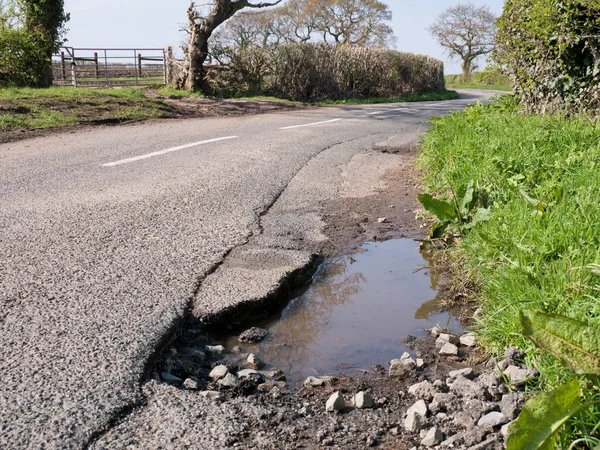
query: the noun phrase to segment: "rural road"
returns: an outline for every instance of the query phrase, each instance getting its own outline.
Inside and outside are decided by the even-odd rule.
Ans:
[[[325,199],[369,193],[377,182],[374,175],[394,166],[394,156],[371,152],[374,146],[396,146],[411,142],[425,129],[427,120],[489,96],[487,92],[469,92],[456,101],[314,108],[256,116],[170,121],[72,132],[0,145],[0,449],[45,448],[84,448],[98,438],[115,417],[126,415],[142,398],[140,386],[149,359],[188,313],[204,320],[268,293],[287,272],[305,266],[325,240],[319,205]]]

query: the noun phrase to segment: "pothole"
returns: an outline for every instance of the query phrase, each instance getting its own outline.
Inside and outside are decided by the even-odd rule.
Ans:
[[[212,326],[211,331],[199,325],[188,327],[158,362],[152,376],[172,384],[181,385],[185,382],[196,389],[205,390],[233,390],[248,393],[259,387],[259,391],[269,391],[276,386],[280,388],[299,386],[308,376],[345,375],[357,376],[377,365],[385,364],[410,348],[406,345],[414,338],[425,336],[428,328],[438,325],[452,332],[462,332],[458,319],[443,309],[438,288],[440,281],[437,275],[429,270],[426,258],[420,251],[418,243],[409,238],[364,244],[356,254],[327,259],[318,269],[310,286],[294,291],[285,305],[264,319],[244,324],[243,328],[221,335],[217,333],[219,327]],[[245,378],[252,374],[248,382],[239,378],[229,387],[218,382],[218,376],[208,377],[213,368],[220,365],[227,367],[229,373]],[[239,342],[239,334],[253,325],[269,331],[268,337],[257,343]],[[266,366],[249,364],[248,358],[251,354],[266,362]],[[258,374],[251,371],[240,372],[248,368],[260,370]]]

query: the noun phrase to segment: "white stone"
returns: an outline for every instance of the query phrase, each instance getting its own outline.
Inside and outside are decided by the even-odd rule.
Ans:
[[[316,377],[310,376],[304,381],[304,385],[307,386],[320,387],[324,386],[334,378],[325,376],[321,377]]]
[[[439,339],[445,342],[449,342],[456,345],[459,343],[459,339],[457,336],[447,333],[442,333],[439,335]]]
[[[425,363],[423,359],[419,358],[417,359],[416,360],[416,364],[417,368],[423,368],[425,365]]]
[[[345,406],[345,402],[343,397],[340,392],[336,392],[330,396],[326,403],[326,411],[328,412],[341,411]]]
[[[252,353],[248,355],[247,361],[248,365],[253,369],[262,369],[265,365],[265,364],[256,354]]]
[[[354,405],[357,409],[361,409],[372,408],[374,404],[374,401],[371,395],[367,392],[361,391],[354,396]]]
[[[449,377],[454,379],[460,377],[458,376],[462,376],[468,379],[472,379],[475,377],[475,373],[473,369],[471,368],[466,368],[462,369],[456,370],[449,372]]]
[[[431,335],[438,338],[442,331],[441,328],[440,328],[436,326],[436,327],[431,328],[429,331]]]
[[[378,218],[378,223],[385,223],[387,222],[387,218],[383,217],[385,218]]]
[[[404,352],[401,357],[400,359],[404,360],[405,359],[412,359],[412,358],[410,354],[411,353],[405,352]]]
[[[199,388],[199,381],[198,379],[194,377],[190,377],[185,380],[183,384],[184,387],[189,390],[198,390]]]
[[[238,381],[236,376],[230,373],[227,373],[223,378],[218,381],[218,384],[223,387],[228,388],[234,387],[237,384],[237,380]]]
[[[538,372],[534,369],[525,368],[523,369],[513,365],[511,365],[503,371],[504,374],[512,384],[516,386],[523,385],[530,379],[538,377]]]
[[[198,394],[204,397],[214,401],[219,400],[223,397],[222,396],[218,391],[203,391]]]
[[[484,428],[493,428],[500,425],[504,424],[508,422],[508,419],[500,412],[494,411],[485,415],[479,419],[477,425]]]
[[[409,359],[396,359],[391,361],[389,372],[389,378],[404,378],[408,376],[412,373],[416,366],[416,362],[411,358]]]
[[[427,405],[424,400],[420,400],[412,405],[407,411],[407,416],[404,422],[404,426],[408,431],[413,432],[419,431],[426,423],[426,418],[428,410]]]
[[[467,347],[474,347],[476,344],[476,337],[473,335],[468,334],[460,337],[460,344]]]
[[[237,372],[237,377],[241,379],[241,378],[245,378],[253,374],[258,374],[260,373],[256,370],[252,369],[244,369]]]
[[[421,445],[428,447],[432,447],[437,445],[441,443],[443,438],[443,433],[436,427],[432,427],[427,433],[425,437],[421,442]]]
[[[455,345],[449,342],[448,342],[444,344],[440,350],[439,354],[443,356],[457,356],[458,354],[458,347]]]
[[[214,367],[209,374],[209,377],[214,381],[216,381],[223,378],[224,377],[228,374],[228,368],[224,365],[219,365],[215,367]]]
[[[206,345],[204,350],[214,356],[219,356],[225,353],[225,348],[221,345],[212,346],[210,345]]]

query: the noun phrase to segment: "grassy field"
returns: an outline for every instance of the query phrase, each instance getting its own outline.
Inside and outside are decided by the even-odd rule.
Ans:
[[[465,111],[436,121],[423,143],[418,165],[425,170],[427,192],[450,198],[450,192],[459,190],[473,180],[491,204],[492,219],[473,227],[450,252],[468,264],[464,271],[479,285],[483,314],[476,324],[483,343],[494,353],[502,353],[507,346],[515,345],[527,351],[527,362],[541,372],[539,388],[548,390],[576,377],[553,357],[539,350],[521,335],[518,317],[519,310],[529,309],[558,313],[600,327],[600,271],[596,265],[600,263],[600,127],[579,116],[570,118],[519,114],[511,101],[506,100],[490,106],[478,105]],[[600,408],[596,406],[569,422],[560,439],[561,448],[593,448],[600,443]],[[585,397],[600,400],[598,376],[582,379]],[[568,447],[575,439],[581,439],[577,447]]]
[[[462,82],[462,75],[445,75],[446,87],[450,89],[471,89],[494,90],[508,92],[512,92],[512,86],[510,80],[504,75],[496,73],[481,72],[477,72],[472,75],[470,82]]]

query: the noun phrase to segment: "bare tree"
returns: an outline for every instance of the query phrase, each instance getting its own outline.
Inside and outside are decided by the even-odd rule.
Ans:
[[[445,47],[451,57],[460,58],[462,62],[463,81],[468,81],[476,65],[476,60],[481,56],[488,54],[493,50],[496,31],[496,23],[498,18],[485,6],[477,7],[472,4],[460,4],[444,11],[428,29],[441,46]]]
[[[336,44],[343,44],[363,46],[369,45],[373,46],[386,47],[394,41],[393,30],[386,22],[391,20],[392,14],[387,5],[378,0],[310,0],[309,7],[316,16],[316,28],[322,35],[324,41],[332,40]]]
[[[208,46],[209,40],[216,28],[230,18],[237,12],[246,8],[263,8],[279,4],[283,0],[276,0],[269,2],[254,3],[249,0],[214,0],[208,14],[202,16],[192,0],[187,12],[190,38],[185,49],[185,56],[183,69],[177,83],[178,87],[195,90],[200,90],[206,93],[210,93],[210,87],[206,79],[206,73],[204,65],[208,55]]]

